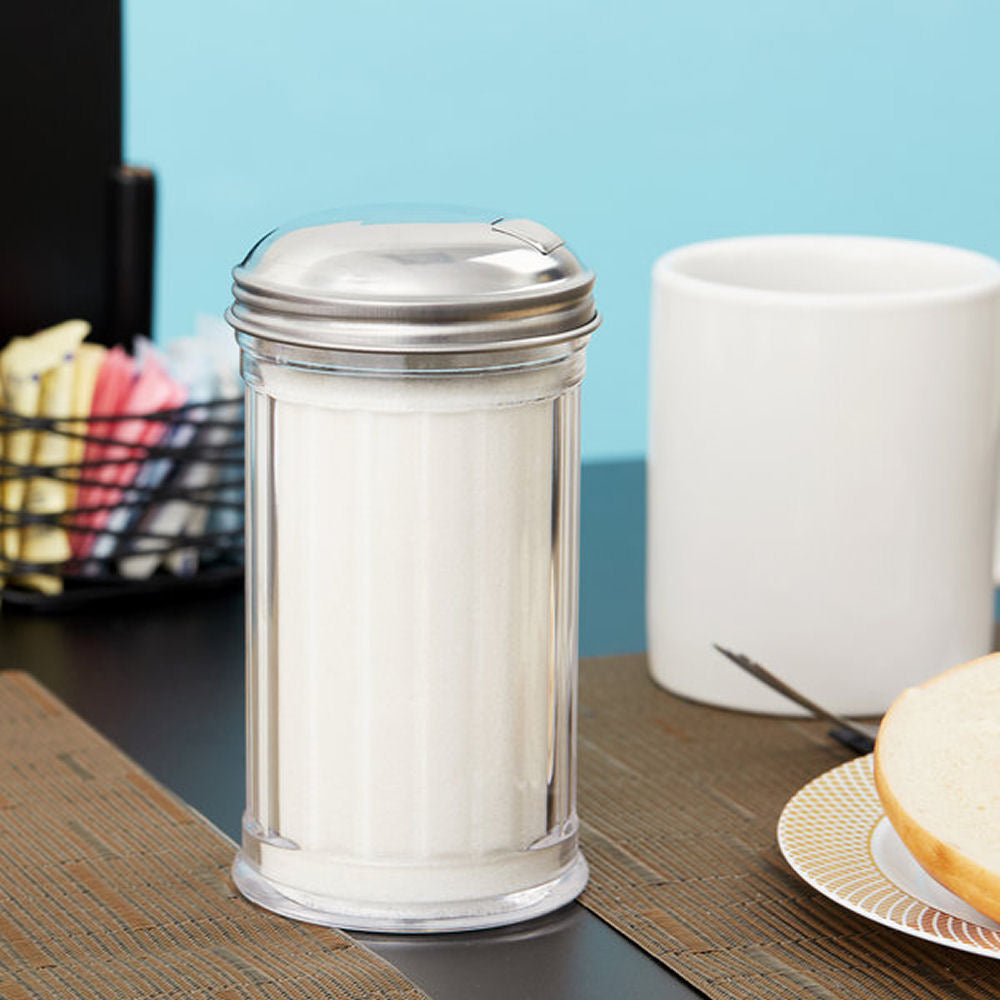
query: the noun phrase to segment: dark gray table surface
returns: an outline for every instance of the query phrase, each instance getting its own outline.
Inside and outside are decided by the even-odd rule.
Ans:
[[[0,667],[29,671],[101,732],[234,839],[238,838],[243,801],[243,599],[237,591],[188,596],[176,601],[97,609],[50,617],[0,610]],[[545,918],[502,930],[431,936],[357,935],[438,1000],[543,1000],[605,1000],[609,998],[688,998],[701,996],[627,940],[576,903]],[[608,571],[605,556],[590,562],[596,571]],[[616,542],[607,551],[622,551]]]

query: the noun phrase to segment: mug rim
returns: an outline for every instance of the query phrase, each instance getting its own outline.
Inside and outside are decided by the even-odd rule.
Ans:
[[[853,308],[864,307],[921,305],[973,299],[1000,292],[1000,261],[983,253],[947,244],[892,237],[849,234],[769,234],[731,237],[696,242],[675,248],[659,257],[653,267],[654,280],[688,292],[760,305],[798,305]],[[717,261],[724,254],[732,255],[734,250],[784,252],[795,246],[802,252],[857,251],[891,253],[913,260],[917,254],[947,262],[953,268],[957,264],[966,269],[968,278],[938,285],[910,289],[862,290],[814,290],[743,283],[691,273],[698,262]]]

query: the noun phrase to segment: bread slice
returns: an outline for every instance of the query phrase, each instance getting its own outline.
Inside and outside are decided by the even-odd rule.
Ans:
[[[932,877],[987,916],[1000,921],[1000,653],[947,670],[918,687],[907,689],[893,702],[880,727],[874,755],[875,784],[888,819],[909,851]]]

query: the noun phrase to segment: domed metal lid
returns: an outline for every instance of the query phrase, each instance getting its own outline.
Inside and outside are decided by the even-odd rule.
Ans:
[[[234,328],[255,337],[312,347],[391,352],[463,351],[526,347],[590,335],[599,322],[592,295],[594,277],[558,236],[534,221],[447,210],[369,210],[349,218],[332,213],[290,224],[265,235],[233,271],[235,301],[226,314]]]

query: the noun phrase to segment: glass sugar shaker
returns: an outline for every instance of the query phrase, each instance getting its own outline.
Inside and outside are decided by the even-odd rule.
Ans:
[[[554,910],[580,894],[588,871],[578,846],[575,767],[576,733],[580,391],[587,341],[599,323],[592,293],[594,278],[558,236],[536,222],[451,212],[381,211],[359,218],[324,216],[269,232],[234,270],[234,299],[226,317],[237,332],[247,393],[247,806],[233,879],[245,897],[286,916],[351,929],[412,932],[472,929],[511,923]]]

